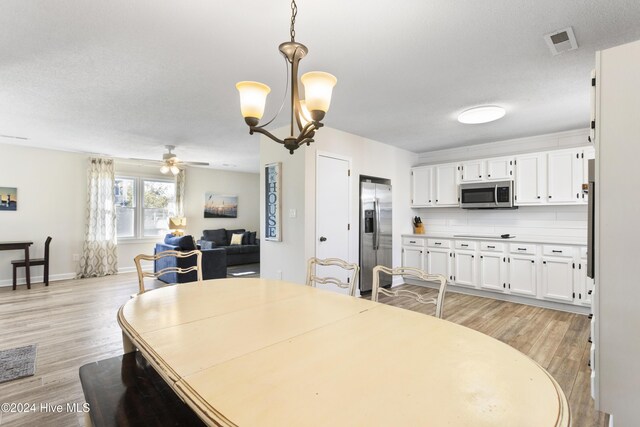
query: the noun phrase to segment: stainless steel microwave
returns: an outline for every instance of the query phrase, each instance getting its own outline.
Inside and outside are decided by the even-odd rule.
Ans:
[[[460,204],[460,208],[471,209],[479,209],[514,208],[513,181],[501,181],[497,182],[488,182],[461,184],[459,188]]]

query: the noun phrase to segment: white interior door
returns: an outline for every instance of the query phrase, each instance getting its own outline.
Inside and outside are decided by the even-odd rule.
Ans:
[[[349,254],[349,195],[350,181],[349,170],[350,166],[348,160],[336,158],[326,155],[318,155],[316,167],[316,257],[323,259],[328,258],[339,258],[346,261],[350,261]],[[326,267],[318,266],[316,273],[320,277],[334,277],[346,282],[350,275],[342,269],[337,267]],[[347,294],[348,290],[341,290],[334,285],[325,289],[341,292]]]

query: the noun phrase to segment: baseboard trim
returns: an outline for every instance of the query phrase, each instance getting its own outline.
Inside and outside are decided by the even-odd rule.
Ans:
[[[76,278],[77,274],[75,273],[65,273],[61,274],[49,275],[49,282],[67,280],[71,279]],[[44,275],[38,276],[31,276],[31,284],[42,283],[44,280]],[[3,280],[0,280],[0,287],[6,287],[14,285],[12,279],[7,279]],[[17,281],[17,285],[26,285],[26,278],[20,276]]]
[[[587,315],[591,312],[591,308],[586,306],[578,306],[545,300],[541,300],[513,295],[500,294],[449,284],[447,286],[447,292],[451,292],[487,298],[538,307],[568,312],[578,314]],[[408,284],[433,288],[439,288],[435,283],[423,282],[415,280],[407,279],[406,282]]]

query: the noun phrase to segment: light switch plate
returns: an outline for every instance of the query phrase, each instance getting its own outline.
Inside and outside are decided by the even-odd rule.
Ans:
[[[289,212],[289,217],[292,218],[296,218],[297,214],[297,210],[295,209],[290,209]]]

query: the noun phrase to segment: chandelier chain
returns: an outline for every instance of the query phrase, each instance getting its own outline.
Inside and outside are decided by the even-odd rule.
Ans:
[[[293,42],[295,41],[295,21],[297,13],[297,6],[295,2],[295,0],[292,0],[291,4],[291,8],[292,14],[291,19],[290,34],[292,43]]]

